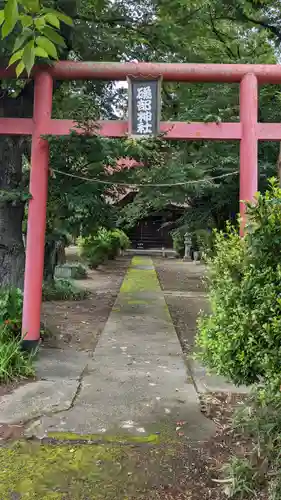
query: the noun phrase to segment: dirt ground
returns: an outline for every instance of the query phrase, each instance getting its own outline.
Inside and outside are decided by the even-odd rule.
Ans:
[[[163,290],[172,291],[182,293],[206,293],[206,288],[203,279],[205,269],[204,265],[197,263],[175,259],[164,259],[154,258],[153,260],[157,271],[161,286]]]
[[[80,280],[76,282],[76,287],[85,288],[90,292],[89,298],[77,302],[73,301],[55,301],[43,303],[42,312],[42,321],[47,328],[51,333],[47,338],[45,342],[51,347],[74,347],[80,350],[93,351],[95,347],[113,306],[117,296],[125,273],[129,263],[129,259],[125,258],[121,258],[114,262],[109,262],[102,266],[97,270],[88,271],[88,278],[85,280]]]
[[[206,287],[203,281],[204,271],[204,266],[198,263],[184,262],[172,259],[154,259],[154,263],[158,276],[173,322],[181,343],[184,353],[192,353],[194,346],[194,342],[196,331],[196,323],[198,315],[201,311],[208,312],[208,305],[206,295]]]

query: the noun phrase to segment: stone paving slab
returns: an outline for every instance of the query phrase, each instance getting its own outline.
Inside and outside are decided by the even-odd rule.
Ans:
[[[71,380],[79,380],[83,372],[91,361],[91,357],[89,354],[69,348],[63,350],[61,349],[55,349],[43,347],[40,352],[35,364],[36,374],[39,379],[51,380],[62,379],[60,378]]]
[[[106,370],[110,373],[113,371],[125,370],[129,373],[133,372],[144,373],[149,378],[153,373],[160,377],[167,375],[174,371],[178,371],[182,369],[182,364],[179,360],[181,354],[179,351],[174,355],[165,355],[165,348],[167,352],[167,347],[163,347],[163,351],[157,352],[157,353],[152,350],[143,353],[141,352],[136,356],[135,354],[131,355],[124,351],[117,353],[114,357],[110,356],[106,357],[103,353],[95,354],[90,364],[89,362],[87,373],[93,374],[92,373]],[[182,355],[182,359],[186,364],[186,359]],[[185,375],[187,378],[188,374]]]
[[[145,390],[136,378],[122,383],[124,394],[120,398],[120,382],[118,378],[114,381],[110,381],[110,389],[106,391],[106,397],[102,389],[98,391],[91,384],[87,388],[87,380],[82,392],[81,397],[77,403],[70,411],[57,414],[52,416],[42,418],[42,427],[47,434],[64,433],[72,433],[82,435],[92,435],[107,434],[111,436],[120,434],[129,436],[141,436],[162,433],[164,428],[169,428],[171,432],[175,432],[178,420],[185,423],[181,426],[189,440],[199,441],[208,439],[215,432],[215,426],[200,413],[197,395],[192,384],[186,384],[185,389],[175,395],[173,399],[166,396],[170,390],[169,386],[162,399],[157,394],[163,394],[163,390]]]
[[[23,386],[18,387],[15,391],[2,397],[0,403],[0,422],[10,424],[25,423],[44,414],[67,410],[71,407],[72,402],[76,394],[78,386],[78,382],[74,380],[62,380],[49,381],[41,380],[33,382]]]
[[[76,351],[72,349],[53,349],[42,347],[35,363],[36,375],[39,380],[27,384],[19,387],[10,394],[2,397],[0,403],[0,422],[7,424],[24,423],[45,414],[56,412],[64,411],[69,409],[76,395],[83,374],[91,364],[92,358],[86,353]]]
[[[189,358],[187,362],[193,378],[196,389],[199,393],[215,393],[215,392],[239,394],[246,394],[250,393],[252,388],[243,385],[241,386],[235,386],[232,384],[227,382],[225,378],[217,375],[208,373],[205,367],[201,365],[196,361],[191,358]]]

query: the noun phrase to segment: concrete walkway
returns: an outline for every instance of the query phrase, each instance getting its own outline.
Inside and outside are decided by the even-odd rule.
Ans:
[[[200,413],[198,395],[182,354],[181,348],[151,259],[147,257],[134,257],[123,282],[118,298],[108,320],[93,356],[68,350],[64,351],[43,349],[40,353],[37,365],[37,375],[41,380],[19,388],[2,399],[0,403],[0,423],[26,423],[26,436],[42,438],[46,436],[57,438],[70,434],[95,440],[97,436],[120,435],[129,440],[136,437],[156,436],[164,432],[175,433],[178,428],[188,438],[198,441],[208,439],[215,431],[214,424]]]

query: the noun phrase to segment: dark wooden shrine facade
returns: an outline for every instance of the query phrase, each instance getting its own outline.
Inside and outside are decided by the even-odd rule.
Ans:
[[[173,242],[171,232],[175,226],[175,222],[181,217],[186,207],[171,203],[164,208],[158,211],[154,211],[150,213],[145,217],[139,220],[133,227],[126,231],[134,249],[144,249],[148,250],[155,249],[173,249]],[[116,204],[120,207],[124,207],[133,202],[136,192],[131,191]]]

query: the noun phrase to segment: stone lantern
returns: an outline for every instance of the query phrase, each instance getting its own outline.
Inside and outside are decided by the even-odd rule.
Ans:
[[[188,260],[190,256],[191,240],[191,235],[189,233],[185,233],[184,238],[185,251],[184,254],[184,260]]]

